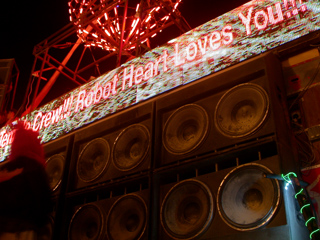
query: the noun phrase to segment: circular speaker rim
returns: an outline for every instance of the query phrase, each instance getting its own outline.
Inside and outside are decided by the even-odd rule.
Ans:
[[[64,172],[64,167],[65,157],[63,155],[59,154],[56,154],[47,159],[46,164],[48,167],[48,163],[54,159],[54,158],[58,157],[62,162],[62,168]],[[55,192],[59,187],[62,181],[62,179],[60,179],[56,185],[52,188],[51,189],[52,192]],[[63,176],[63,171],[62,173],[62,178]]]
[[[216,129],[223,135],[227,137],[236,138],[242,138],[250,135],[257,131],[257,130],[261,128],[269,114],[270,106],[269,98],[267,92],[260,85],[253,83],[244,83],[237,85],[226,91],[219,100],[215,108],[214,117],[214,121]],[[265,113],[259,123],[253,128],[249,131],[245,133],[240,135],[236,135],[228,134],[227,132],[223,131],[219,125],[217,120],[218,116],[218,109],[226,97],[236,89],[240,88],[245,86],[253,86],[259,90],[267,100],[266,103],[266,109]]]
[[[105,171],[109,165],[110,163],[110,152],[111,152],[109,144],[105,139],[101,138],[95,138],[86,144],[84,148],[82,150],[78,158],[77,157],[76,169],[78,178],[82,181],[86,183],[89,183],[94,181],[100,177]],[[107,157],[106,163],[103,168],[98,175],[93,178],[89,180],[81,178],[81,176],[79,172],[79,160],[85,152],[88,147],[96,141],[100,141],[104,143],[107,146],[108,152],[109,153]]]
[[[145,232],[147,227],[147,223],[148,219],[147,218],[148,214],[148,210],[147,205],[144,199],[140,196],[134,193],[130,193],[122,196],[115,201],[112,205],[107,215],[106,221],[106,225],[107,227],[109,223],[109,219],[113,209],[115,208],[117,204],[125,198],[132,197],[137,199],[141,202],[144,207],[145,212],[144,218],[145,216],[145,221],[143,229],[141,229],[141,233],[140,234],[136,240],[140,240],[142,236],[143,236]],[[112,240],[113,238],[109,236],[108,227],[106,229],[106,235],[109,240]]]
[[[160,222],[162,227],[166,233],[168,235],[172,238],[176,240],[191,240],[196,239],[200,236],[207,230],[211,223],[214,215],[214,200],[213,195],[209,187],[203,182],[199,180],[195,179],[186,179],[188,180],[184,180],[177,183],[172,187],[170,189],[166,194],[161,204],[160,211]],[[174,236],[168,231],[167,230],[166,226],[164,226],[163,212],[164,210],[164,204],[167,200],[172,192],[181,185],[187,183],[185,182],[190,182],[198,184],[202,187],[204,187],[205,191],[208,193],[210,210],[209,209],[208,217],[202,229],[194,235],[188,238],[182,237],[184,238],[181,238]]]
[[[139,166],[145,160],[150,148],[150,143],[151,139],[149,130],[148,129],[145,125],[141,124],[132,124],[121,131],[116,138],[113,145],[112,150],[112,154],[111,152],[112,159],[111,159],[114,166],[117,169],[124,172],[129,171]],[[132,128],[134,127],[139,127],[147,135],[148,141],[148,146],[144,154],[138,162],[134,165],[129,168],[124,169],[120,167],[115,163],[114,158],[114,154],[116,145],[123,134]]]
[[[95,209],[100,214],[101,218],[101,227],[97,237],[96,240],[99,240],[101,237],[102,236],[105,224],[104,221],[104,216],[103,212],[100,208],[100,207],[93,203],[90,203],[83,205],[79,207],[73,215],[70,221],[69,227],[68,230],[68,240],[70,240],[71,228],[72,225],[71,225],[74,220],[74,218],[78,215],[81,210],[82,212],[84,208],[86,208],[90,207]]]
[[[241,227],[241,225],[239,224],[234,224],[230,223],[227,219],[228,218],[224,212],[222,207],[221,206],[221,193],[223,189],[224,185],[224,184],[229,177],[230,175],[235,174],[233,173],[240,170],[238,169],[250,167],[258,168],[262,169],[271,174],[273,174],[273,172],[267,167],[261,164],[255,163],[248,163],[239,166],[231,170],[223,179],[220,184],[218,189],[217,200],[217,206],[219,214],[223,221],[229,226],[234,229],[241,231],[249,231],[257,229],[262,227],[266,225],[274,216],[278,209],[279,208],[281,195],[280,186],[278,180],[274,179],[270,179],[271,182],[272,180],[273,186],[275,183],[276,189],[276,194],[274,208],[271,212],[269,212],[267,217],[263,219],[260,224],[258,224],[255,226]]]
[[[209,117],[207,111],[201,106],[197,104],[186,104],[174,110],[170,115],[166,121],[162,132],[162,143],[165,149],[170,153],[176,155],[182,155],[187,154],[193,151],[199,147],[203,142],[207,136],[208,135],[209,125]],[[175,115],[183,110],[189,107],[195,107],[199,109],[203,114],[206,124],[206,125],[204,128],[204,133],[196,144],[191,148],[185,151],[175,151],[168,147],[165,141],[164,142],[166,130],[167,129],[170,122],[175,116]]]

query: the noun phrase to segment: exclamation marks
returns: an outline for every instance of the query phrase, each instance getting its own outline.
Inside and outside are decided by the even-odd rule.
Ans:
[[[300,5],[300,9],[303,13],[304,12],[307,10],[307,6],[304,4],[303,4],[302,0],[299,0],[301,7]]]
[[[297,15],[299,10],[298,10],[296,2],[296,0],[289,0],[291,4],[291,9],[289,9],[289,7],[288,0],[282,0],[284,1],[284,5],[286,10],[286,14],[287,18],[291,18],[289,17]],[[306,5],[302,3],[302,0],[299,0],[301,7],[300,5],[300,10],[303,12],[307,10],[307,9]]]
[[[63,114],[61,116],[64,118],[66,118],[71,115],[71,111],[73,99],[73,95],[70,96],[70,97],[64,100],[63,109]]]

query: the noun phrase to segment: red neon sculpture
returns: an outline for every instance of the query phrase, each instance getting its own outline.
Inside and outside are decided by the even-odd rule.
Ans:
[[[172,14],[179,14],[177,8],[181,0],[160,0],[156,1],[148,0],[126,0],[122,1],[94,0],[70,0],[69,5],[70,21],[76,25],[78,37],[88,46],[95,46],[111,52],[118,52],[124,54],[133,50],[141,44],[145,43],[149,46],[148,40],[154,36],[160,31],[165,28]],[[88,25],[92,26],[90,32],[86,30]]]

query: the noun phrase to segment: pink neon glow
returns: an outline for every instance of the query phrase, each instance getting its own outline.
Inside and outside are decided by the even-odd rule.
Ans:
[[[255,25],[256,26],[258,30],[262,30],[266,28],[268,23],[268,16],[263,10],[259,10],[261,11],[256,12],[254,17],[254,21]],[[262,24],[260,23],[262,20]],[[260,21],[259,19],[260,17]]]
[[[268,12],[269,20],[271,24],[276,24],[284,20],[282,12],[281,5],[280,3],[276,3],[275,5],[277,18],[275,19],[272,7],[271,6],[267,7]]]
[[[137,4],[136,8],[136,12],[138,12],[138,11],[140,4]]]

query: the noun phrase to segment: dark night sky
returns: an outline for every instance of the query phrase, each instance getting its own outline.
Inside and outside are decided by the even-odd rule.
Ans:
[[[29,78],[34,60],[32,53],[33,47],[50,36],[69,23],[68,0],[34,0],[32,1],[7,1],[1,6],[0,23],[0,41],[1,45],[0,52],[0,59],[15,58],[17,64],[20,71],[19,85],[18,87],[24,95],[23,91]],[[218,16],[247,2],[247,0],[230,0],[226,1],[210,0],[183,0],[179,7],[180,11],[192,28],[196,27]]]

